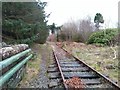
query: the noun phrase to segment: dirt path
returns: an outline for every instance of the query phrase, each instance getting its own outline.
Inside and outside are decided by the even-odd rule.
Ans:
[[[42,58],[40,65],[40,72],[38,76],[34,81],[30,83],[31,86],[35,88],[48,88],[49,78],[48,80],[47,74],[47,70],[48,58],[45,57],[49,55],[48,54],[47,51],[46,53],[47,49],[45,44],[41,49],[41,57],[42,55],[41,60]]]
[[[48,66],[50,62],[52,56],[52,52],[50,48],[51,47],[46,44],[42,45],[38,46],[40,47],[34,47],[33,49],[34,53],[35,51],[37,56],[41,56],[40,60],[39,58],[37,58],[41,61],[40,62],[39,64],[38,62],[40,70],[37,76],[33,78],[31,78],[31,82],[30,80],[29,84],[23,86],[23,88],[48,88],[49,80],[47,73]],[[33,72],[29,72],[28,74],[31,73]]]

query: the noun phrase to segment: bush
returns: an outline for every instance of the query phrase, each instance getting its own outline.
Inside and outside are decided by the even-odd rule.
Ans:
[[[116,29],[105,29],[107,30],[103,30],[95,32],[92,34],[91,35],[88,40],[87,43],[88,44],[99,44],[107,45],[111,44],[109,43],[112,42],[112,41],[117,34],[118,34],[118,30]]]

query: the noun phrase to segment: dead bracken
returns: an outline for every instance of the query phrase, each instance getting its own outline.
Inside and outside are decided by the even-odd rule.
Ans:
[[[64,83],[69,87],[67,88],[71,88],[74,89],[75,87],[75,89],[78,88],[81,90],[84,90],[82,89],[86,87],[85,86],[82,81],[79,77],[74,76],[74,77],[71,78],[66,80],[65,81]]]

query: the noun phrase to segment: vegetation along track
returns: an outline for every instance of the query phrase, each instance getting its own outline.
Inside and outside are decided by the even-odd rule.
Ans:
[[[79,88],[80,90],[84,89],[93,88],[101,88],[107,90],[105,89],[109,90],[107,89],[116,90],[120,90],[120,87],[115,83],[111,81],[111,80],[99,73],[95,70],[91,68],[91,67],[87,65],[83,62],[73,56],[63,49],[58,47],[58,46],[54,44],[53,46],[52,44],[53,49],[53,53],[55,61],[49,67],[48,71],[49,73],[49,77],[51,81],[49,85],[49,87],[55,86],[56,84],[57,88],[59,86],[64,88],[65,89],[69,89],[73,88],[73,89],[77,88],[77,89]]]

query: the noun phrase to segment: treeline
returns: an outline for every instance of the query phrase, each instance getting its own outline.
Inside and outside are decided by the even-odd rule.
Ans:
[[[3,2],[2,5],[2,31],[3,41],[7,42],[8,43],[25,43],[30,44],[34,42],[40,43],[44,43],[45,42],[49,32],[48,29],[46,17],[47,19],[49,15],[46,15],[46,14],[44,10],[45,7],[47,3],[45,2]]]
[[[89,18],[81,20],[76,21],[72,20],[71,20],[68,22],[64,24],[63,25],[61,28],[62,29],[58,31],[58,35],[56,36],[60,39],[57,40],[65,41],[69,41],[84,42],[85,43],[88,39],[89,37],[94,31],[95,30],[94,23],[91,22],[91,18],[89,16]]]
[[[80,42],[88,44],[95,44],[101,46],[109,45],[113,45],[118,44],[118,37],[120,36],[119,33],[118,29],[116,28],[117,29],[113,28],[114,29],[109,28],[100,30],[102,29],[98,29],[98,26],[96,29],[96,23],[95,26],[93,22],[92,22],[90,17],[87,18],[82,20],[75,21],[73,20],[66,22],[68,23],[63,24],[63,26],[57,31],[56,38],[57,41],[71,41]]]

